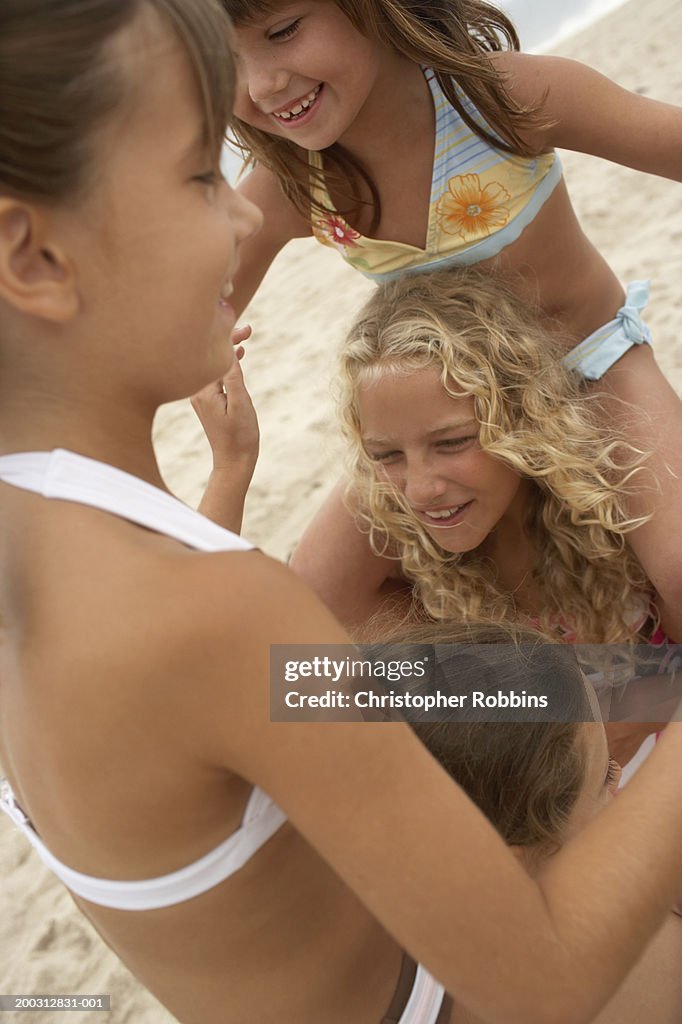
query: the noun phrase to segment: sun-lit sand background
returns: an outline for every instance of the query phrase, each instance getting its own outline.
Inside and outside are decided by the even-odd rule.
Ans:
[[[244,366],[261,422],[262,454],[248,499],[244,534],[275,557],[286,558],[339,470],[340,463],[330,388],[335,352],[352,315],[372,286],[346,266],[336,254],[307,239],[291,243],[276,261],[244,319],[255,327]],[[65,889],[55,881],[4,817],[0,815],[0,993],[55,994],[71,992],[112,994],[110,1015],[81,1012],[68,1014],[69,1023],[168,1024],[173,1020],[122,966],[76,911]],[[584,228],[623,279],[651,278],[652,294],[647,318],[653,329],[659,362],[682,395],[682,344],[677,340],[682,324],[682,193],[680,186],[576,154],[564,154],[565,174]],[[591,64],[628,88],[671,102],[682,103],[682,65],[678,45],[682,37],[682,7],[677,0],[633,0],[563,44],[555,51]],[[190,504],[197,505],[210,468],[210,455],[199,424],[186,402],[164,408],[158,415],[156,438],[161,466],[170,487]],[[17,1024],[54,1024],[54,1012],[9,1013],[6,1018]],[[637,133],[637,125],[628,125],[626,131]]]

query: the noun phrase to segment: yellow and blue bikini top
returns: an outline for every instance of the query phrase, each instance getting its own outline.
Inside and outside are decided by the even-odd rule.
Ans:
[[[409,244],[365,237],[353,229],[335,209],[324,183],[311,178],[311,191],[315,201],[331,212],[323,215],[314,210],[312,214],[312,232],[319,242],[337,249],[350,265],[375,281],[389,280],[405,272],[424,271],[458,265],[469,265],[491,258],[518,238],[526,226],[532,222],[561,179],[562,167],[554,151],[532,158],[511,154],[494,146],[471,129],[448,101],[431,69],[422,69],[431,91],[435,112],[435,146],[426,245],[424,249]],[[455,83],[463,105],[474,121],[487,131],[492,130],[473,104]],[[309,165],[322,171],[322,158],[319,152],[309,152]]]

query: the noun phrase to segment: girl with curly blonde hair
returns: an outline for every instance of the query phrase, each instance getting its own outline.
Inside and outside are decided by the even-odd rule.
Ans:
[[[431,619],[465,621],[483,616],[498,621],[534,621],[559,639],[598,644],[650,638],[661,630],[682,632],[664,592],[656,595],[625,539],[643,520],[629,519],[624,506],[629,491],[648,472],[646,456],[598,424],[596,396],[588,396],[578,381],[555,357],[545,332],[510,291],[475,271],[412,276],[380,287],[357,318],[341,355],[341,419],[350,450],[350,473],[357,523],[383,564],[383,585],[397,560],[419,603]],[[326,522],[326,570],[342,557],[329,559],[335,544]],[[375,585],[370,571],[365,585]]]

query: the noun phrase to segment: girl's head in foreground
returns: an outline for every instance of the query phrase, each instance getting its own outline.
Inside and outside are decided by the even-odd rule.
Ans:
[[[630,638],[633,607],[640,603],[645,581],[623,540],[630,526],[620,505],[628,472],[618,466],[634,455],[599,428],[588,401],[555,356],[551,340],[517,298],[488,276],[474,271],[413,275],[379,287],[356,320],[341,353],[341,417],[350,452],[351,477],[374,548],[381,552],[389,538],[397,546],[404,570],[417,584],[420,599],[431,617],[464,620],[483,616],[510,621],[523,617],[524,610],[499,580],[500,567],[525,558],[521,576],[542,593],[542,609],[526,609],[548,626],[567,625],[585,642],[616,642]]]
[[[121,380],[130,355],[130,388],[147,390],[152,376],[140,377],[140,369],[159,356],[158,343],[163,341],[166,366],[157,397],[190,393],[227,370],[232,359],[230,336],[234,318],[226,301],[241,241],[257,227],[259,214],[228,188],[219,175],[219,156],[232,106],[234,79],[230,26],[218,0],[3,0],[0,9],[0,314],[5,361],[22,361],[22,339],[30,329],[38,341],[68,334],[73,347],[82,343],[93,368],[106,371],[105,348]],[[25,359],[34,370],[40,358],[35,351]]]
[[[436,759],[487,816],[505,841],[522,853],[525,866],[532,871],[591,820],[615,793],[620,777],[620,766],[609,757],[604,728],[599,718],[595,695],[581,673],[573,646],[549,643],[535,631],[514,631],[494,625],[455,626],[445,623],[416,627],[374,647],[380,657],[395,651],[395,644],[437,644],[438,688],[456,694],[514,692],[535,696],[555,693],[558,699],[550,706],[547,721],[512,721],[510,711],[483,712],[490,718],[498,715],[499,721],[412,721],[411,726]],[[551,716],[562,717],[564,721],[551,721]],[[533,712],[540,719],[544,712]]]

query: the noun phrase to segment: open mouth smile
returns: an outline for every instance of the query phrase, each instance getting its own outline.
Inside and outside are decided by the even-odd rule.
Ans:
[[[292,126],[306,119],[310,113],[317,105],[318,98],[324,86],[320,82],[310,93],[294,102],[290,107],[282,108],[280,110],[271,112],[271,116],[275,118],[278,123],[284,124],[288,127]]]
[[[431,528],[446,528],[460,523],[464,518],[466,512],[472,503],[473,499],[460,505],[452,506],[445,508],[430,510],[415,510],[423,523]]]

